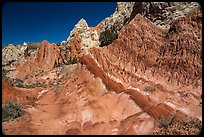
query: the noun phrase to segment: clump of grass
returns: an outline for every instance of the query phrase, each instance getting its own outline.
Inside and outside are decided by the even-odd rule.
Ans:
[[[2,104],[2,121],[7,121],[11,119],[14,119],[20,117],[23,113],[22,108],[19,104],[15,103],[9,103],[11,102],[4,104]]]
[[[37,83],[33,83],[25,86],[27,88],[33,88],[38,87],[42,87],[46,88],[48,86],[44,83],[36,82]]]

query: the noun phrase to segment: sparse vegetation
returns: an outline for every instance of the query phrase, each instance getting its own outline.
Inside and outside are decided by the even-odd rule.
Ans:
[[[118,38],[116,37],[118,37],[116,33],[113,32],[109,29],[106,30],[100,34],[100,36],[99,40],[101,44],[100,43],[100,47],[106,46],[110,44],[116,39]]]
[[[46,88],[48,86],[44,83],[36,82],[37,83],[32,83],[28,85],[25,85],[25,88],[29,88],[42,87]]]
[[[22,108],[19,104],[15,103],[9,103],[11,102],[4,104],[2,104],[2,121],[7,121],[11,119],[14,119],[20,117],[23,113]]]
[[[78,58],[75,58],[71,59],[69,64],[74,64],[78,62]]]
[[[23,80],[21,79],[15,78],[17,79],[15,79],[17,83],[23,83]]]
[[[152,92],[156,90],[156,89],[155,85],[149,85],[148,87],[147,85],[144,89],[144,91],[148,92]]]
[[[28,85],[24,84],[23,80],[19,79],[15,79],[15,82],[16,86],[15,84],[16,87],[25,88],[29,88],[42,87],[46,88],[47,86],[45,83],[37,82],[29,84]]]
[[[162,126],[158,131],[154,131],[153,134],[166,135],[196,135],[200,134],[200,133],[202,130],[202,126],[201,124],[194,121],[193,121],[186,123],[182,122],[174,123],[169,124],[166,128],[166,126]]]
[[[26,85],[26,88],[34,88],[35,86],[31,84],[30,85]]]
[[[79,58],[75,57],[76,58],[72,58],[65,64],[67,65],[74,64],[78,62],[79,60]]]
[[[17,82],[16,87],[25,88],[25,85],[22,83],[18,83]]]
[[[16,78],[15,81],[16,87],[25,88],[25,84],[24,86],[23,82],[24,84],[23,80]]]

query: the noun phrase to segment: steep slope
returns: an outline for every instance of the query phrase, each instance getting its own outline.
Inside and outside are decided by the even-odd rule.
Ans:
[[[96,77],[100,77],[108,89],[112,89],[116,92],[124,92],[130,95],[130,96],[135,102],[138,105],[146,112],[157,120],[164,121],[165,124],[175,120],[184,121],[190,121],[189,117],[202,120],[202,112],[201,107],[202,101],[201,97],[202,93],[201,90],[202,88],[201,83],[202,79],[201,75],[202,70],[201,59],[201,41],[200,39],[202,30],[200,29],[201,23],[201,13],[199,8],[196,8],[184,17],[178,18],[170,28],[176,27],[176,30],[167,33],[153,24],[147,19],[138,14],[129,24],[122,28],[119,34],[119,38],[107,47],[101,48],[95,48],[91,49],[89,54],[81,58],[81,62],[85,64],[90,71],[94,73]]]
[[[75,37],[73,41],[70,46],[70,58],[73,59],[79,57],[80,52],[81,54],[82,43],[82,39],[80,35],[79,36],[77,32],[75,35]]]
[[[119,31],[123,26],[129,22],[139,13],[150,20],[155,24],[160,27],[165,28],[165,30],[168,30],[172,22],[178,18],[179,17],[183,16],[189,12],[191,10],[196,7],[199,7],[199,4],[194,2],[179,2],[181,3],[175,2],[121,2],[117,2],[117,5],[114,13],[100,22],[97,26],[93,27],[89,27],[87,23],[83,18],[78,21],[80,22],[78,22],[70,33],[65,44],[61,44],[60,46],[60,50],[62,54],[67,61],[71,58],[72,60],[73,58],[73,54],[77,57],[87,53],[88,49],[99,46],[101,42],[100,39],[100,34],[105,31],[109,29],[116,35],[117,35]],[[76,33],[80,36],[81,40],[80,47],[82,47],[78,49],[78,53],[72,53],[71,48],[71,46],[77,38],[75,38]]]
[[[71,75],[69,79],[64,83],[56,93],[49,88],[46,93],[35,102],[37,104],[31,109],[27,109],[28,114],[25,115],[25,117],[30,117],[30,121],[25,124],[23,128],[19,129],[20,123],[25,123],[25,120],[14,120],[12,126],[18,128],[18,132],[10,128],[8,122],[4,122],[3,130],[8,134],[22,134],[20,133],[29,134],[117,134],[120,121],[136,113],[140,112],[151,124],[155,121],[145,113],[141,112],[141,109],[130,99],[128,95],[124,94],[118,94],[110,91],[106,89],[100,78],[94,78],[94,76],[91,72],[87,70],[86,66],[78,64],[75,70]]]

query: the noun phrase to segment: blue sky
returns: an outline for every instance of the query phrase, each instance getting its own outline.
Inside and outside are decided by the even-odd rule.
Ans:
[[[58,43],[64,40],[66,40],[70,33],[70,32],[81,18],[84,18],[87,22],[89,26],[95,26],[99,23],[105,18],[111,15],[115,10],[116,6],[116,2],[8,2],[3,4],[2,13],[2,46],[5,46],[10,43],[15,44],[13,45],[19,44],[23,44],[24,41],[29,42],[40,42],[44,40],[48,40],[50,42]]]

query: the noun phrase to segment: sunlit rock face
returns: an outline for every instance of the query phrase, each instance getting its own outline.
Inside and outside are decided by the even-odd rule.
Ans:
[[[199,4],[195,2],[117,2],[117,5],[114,13],[108,17],[103,20],[103,21],[98,24],[100,24],[99,28],[101,33],[107,29],[113,29],[117,32],[119,30],[126,24],[130,21],[139,13],[150,20],[155,24],[165,29],[169,29],[171,23],[179,17],[181,16],[185,16],[189,11],[196,7],[199,7]]]
[[[155,24],[165,29],[169,29],[170,26],[172,22],[174,22],[179,17],[184,16],[190,11],[196,7],[199,7],[199,3],[193,2],[135,2],[130,20],[137,14],[139,13],[150,20]]]
[[[168,30],[171,24],[175,20],[179,17],[183,16],[188,13],[188,12],[194,8],[199,6],[199,4],[194,2],[179,2],[181,3],[175,2],[121,2],[117,2],[117,5],[114,13],[100,22],[97,26],[93,27],[89,27],[85,19],[82,18],[75,26],[71,32],[70,33],[66,44],[61,45],[62,49],[64,50],[63,53],[67,60],[74,57],[70,57],[72,53],[71,52],[71,44],[75,42],[74,41],[76,33],[81,37],[81,48],[77,51],[80,53],[76,54],[76,56],[80,56],[80,54],[86,54],[89,49],[93,47],[98,47],[100,44],[99,38],[101,33],[108,29],[112,30],[112,32],[118,33],[120,29],[134,18],[138,13],[142,15],[147,18],[155,24],[160,27]]]
[[[127,21],[130,16],[132,12],[133,8],[135,2],[117,2],[117,5],[114,13],[108,17],[106,18],[101,22],[100,23],[100,32],[102,32],[106,30],[107,29],[113,29],[113,28],[117,30],[121,29],[123,26],[126,19]]]
[[[39,47],[38,47],[36,52],[35,52],[34,56],[27,56],[25,60],[17,62],[15,66],[15,71],[11,72],[10,76],[16,78],[22,78],[26,76],[28,74],[32,74],[39,71],[45,71],[53,68],[55,64],[58,64],[59,54],[59,49],[56,44],[51,44],[47,41],[46,40],[42,42],[41,42]]]
[[[85,19],[82,18],[75,26],[71,32],[70,33],[69,37],[67,39],[67,44],[65,45],[64,46],[66,50],[70,50],[70,53],[66,53],[67,58],[71,58],[72,59],[75,55],[76,57],[87,53],[88,49],[92,47],[98,47],[99,45],[99,37],[97,31],[90,28],[85,20]],[[74,45],[76,46],[73,46]],[[77,48],[78,47],[80,48]]]
[[[168,32],[160,28],[144,17],[139,14],[136,15],[130,23],[122,28],[119,34],[119,38],[110,45],[103,48],[95,48],[91,49],[89,54],[81,58],[81,62],[85,63],[89,70],[95,74],[95,76],[100,77],[108,89],[119,93],[124,92],[129,95],[135,102],[139,106],[148,114],[156,120],[165,123],[183,121],[189,121],[193,119],[197,119],[202,120],[202,111],[201,107],[202,101],[201,97],[202,93],[202,85],[201,43],[201,13],[199,8],[196,8],[184,17],[180,17],[173,23]]]

